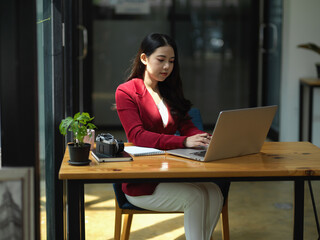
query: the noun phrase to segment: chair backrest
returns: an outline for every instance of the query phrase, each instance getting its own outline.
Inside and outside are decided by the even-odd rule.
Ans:
[[[203,123],[202,120],[200,112],[200,110],[196,108],[191,108],[188,113],[191,118],[191,120],[193,123],[199,130],[204,131]],[[178,131],[174,134],[179,136],[180,134],[180,132]]]
[[[200,110],[196,108],[191,108],[188,113],[191,118],[191,119],[193,123],[198,129],[203,131],[204,129],[202,120],[200,112]]]

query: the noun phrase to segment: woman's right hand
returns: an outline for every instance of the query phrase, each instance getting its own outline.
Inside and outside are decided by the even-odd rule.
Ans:
[[[197,134],[186,138],[184,143],[185,147],[190,148],[192,148],[202,146],[207,146],[209,143],[211,139],[211,136],[207,133],[200,133],[202,134]]]

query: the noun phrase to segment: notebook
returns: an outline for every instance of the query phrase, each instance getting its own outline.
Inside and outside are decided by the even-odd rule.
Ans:
[[[261,107],[222,111],[220,112],[215,127],[213,131],[211,140],[206,149],[197,149],[189,148],[168,150],[167,153],[200,161],[212,161],[221,159],[241,156],[260,152],[262,146],[265,140],[276,112],[278,106],[268,106],[266,107]]]
[[[125,146],[124,150],[130,154],[134,156],[145,156],[152,155],[165,154],[165,151],[154,148],[145,147],[133,146]]]
[[[115,162],[126,161],[130,161],[134,160],[132,158],[127,152],[123,151],[119,153],[115,156],[111,156],[100,153],[95,150],[97,149],[93,149],[91,152],[92,155],[99,163],[104,162]]]

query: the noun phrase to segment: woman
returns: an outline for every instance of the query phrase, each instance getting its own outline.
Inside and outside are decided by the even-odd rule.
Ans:
[[[133,63],[131,74],[127,81],[119,86],[116,91],[116,102],[118,114],[127,136],[128,141],[138,146],[151,147],[162,149],[205,146],[210,142],[210,135],[197,129],[193,124],[187,114],[192,104],[184,98],[180,76],[177,50],[175,42],[168,35],[155,33],[146,36],[142,42],[138,53]],[[187,240],[209,240],[219,217],[223,202],[223,198],[219,187],[214,183],[123,183],[122,188],[129,202],[141,208],[157,211],[183,211],[185,232]],[[179,130],[180,136],[173,135]]]

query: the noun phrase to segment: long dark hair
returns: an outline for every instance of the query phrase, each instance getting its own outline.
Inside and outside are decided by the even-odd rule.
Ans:
[[[139,78],[143,79],[144,74],[145,70],[145,65],[141,62],[140,57],[142,53],[145,53],[148,58],[157,48],[165,46],[170,46],[173,48],[175,56],[173,69],[170,75],[167,77],[165,81],[158,83],[160,93],[166,102],[170,107],[171,114],[184,118],[191,107],[191,102],[184,97],[181,78],[180,77],[180,70],[179,65],[177,48],[175,43],[172,38],[165,34],[153,33],[146,36],[141,43],[140,48],[134,60],[133,61],[130,74],[126,81],[128,81],[134,78]]]

